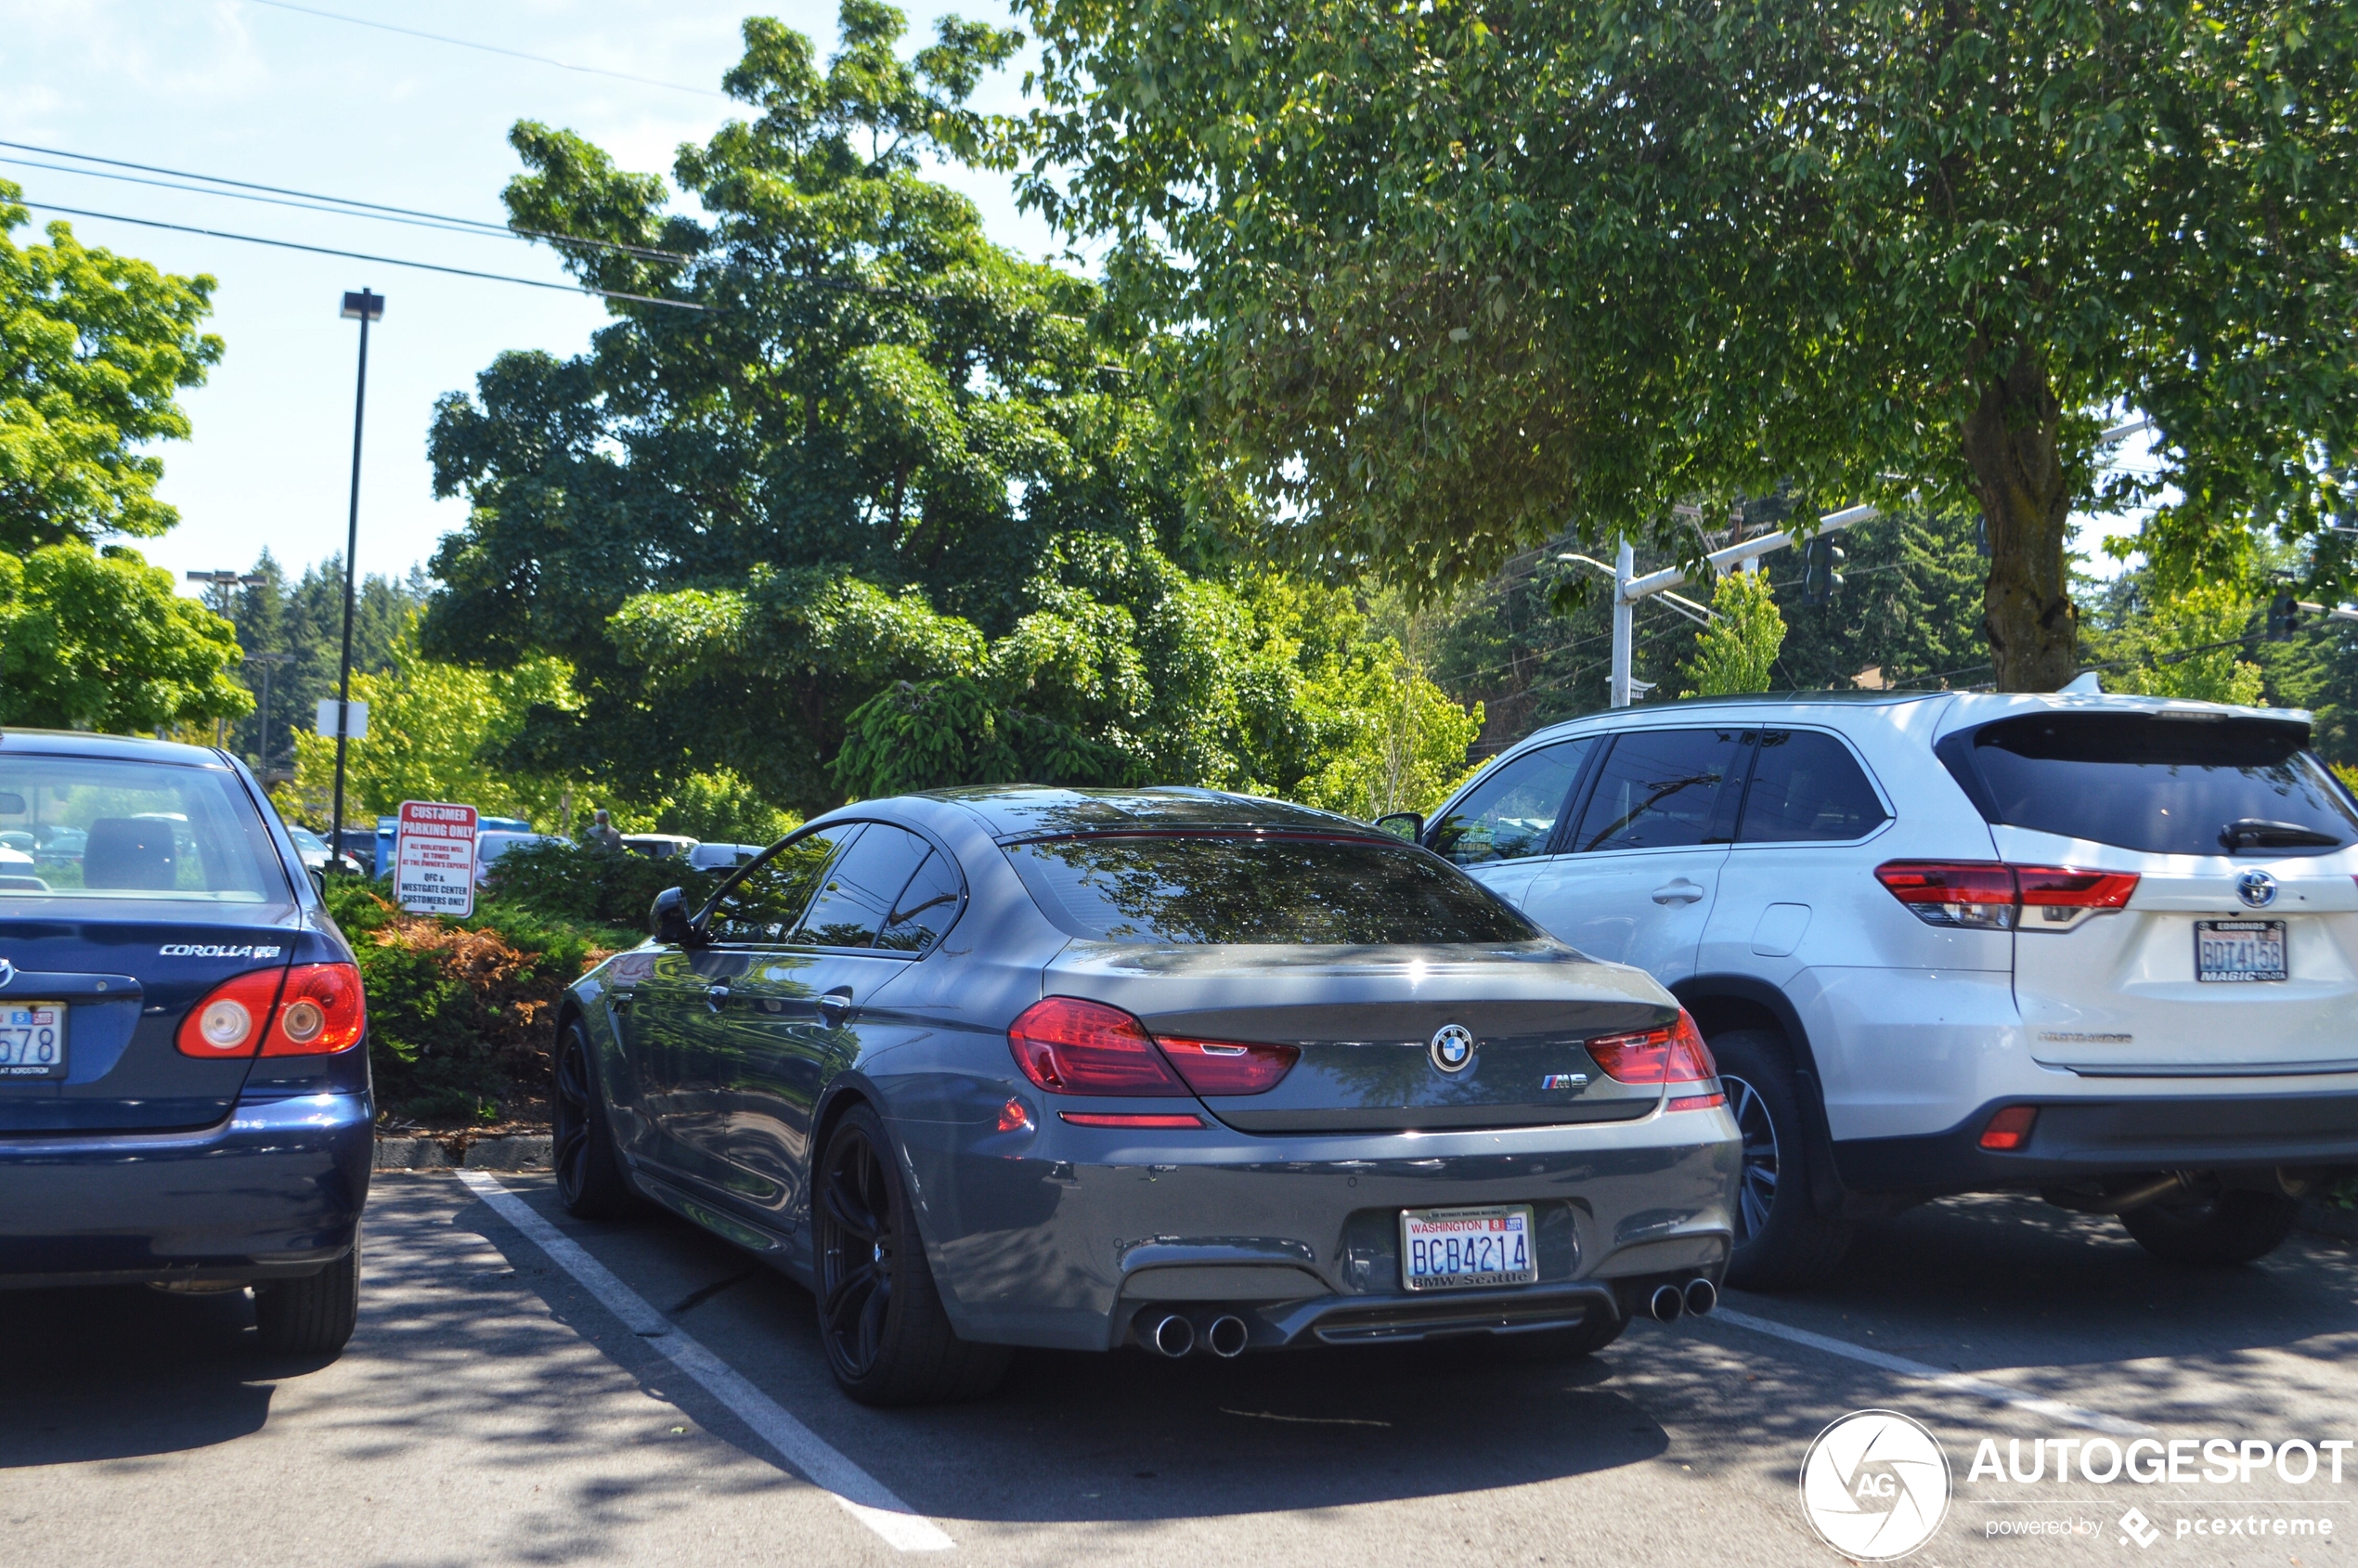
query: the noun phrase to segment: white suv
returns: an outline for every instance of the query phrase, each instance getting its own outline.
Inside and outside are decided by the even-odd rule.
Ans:
[[[2290,1230],[2300,1193],[2358,1163],[2358,804],[2311,753],[2306,714],[2135,697],[1939,693],[1716,698],[1597,714],[1542,731],[1498,757],[1427,823],[1391,818],[1579,950],[1645,968],[1681,998],[1706,1035],[1746,1142],[1733,1284],[1787,1289],[1829,1272],[1848,1244],[1853,1222],[1942,1194],[2027,1188],[2069,1209],[2114,1214],[2153,1253],[2186,1263],[2243,1263],[2270,1251]]]

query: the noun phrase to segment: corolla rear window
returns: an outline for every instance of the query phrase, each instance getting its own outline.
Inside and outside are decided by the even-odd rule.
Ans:
[[[123,760],[13,753],[0,756],[0,899],[164,900],[242,903],[286,902],[292,893],[261,816],[235,776],[223,770]]]
[[[1099,835],[1017,842],[1006,851],[1040,908],[1057,927],[1081,939],[1171,944],[1286,944],[1411,945],[1525,941],[1540,935],[1528,922],[1453,867],[1413,847],[1354,839],[1265,835]]]
[[[2293,722],[2248,718],[2139,713],[2060,713],[2002,719],[1946,738],[1937,748],[1942,759],[1991,822],[2155,853],[2205,855],[2230,853],[2324,853],[2358,840],[2358,810],[2306,746],[2307,727]]]

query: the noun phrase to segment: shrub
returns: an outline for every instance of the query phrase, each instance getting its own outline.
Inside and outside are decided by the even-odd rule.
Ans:
[[[686,890],[692,910],[718,888],[724,872],[698,872],[678,860],[660,860],[596,846],[554,841],[516,847],[504,852],[493,865],[491,889],[498,901],[560,920],[588,922],[643,934],[654,898],[675,885]]]

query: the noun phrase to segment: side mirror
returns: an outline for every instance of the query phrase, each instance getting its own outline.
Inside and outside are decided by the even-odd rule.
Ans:
[[[653,901],[650,913],[650,928],[655,940],[667,945],[689,947],[703,945],[703,936],[692,923],[683,889],[676,887],[660,892]]]
[[[326,898],[326,881],[324,870],[320,866],[306,865],[305,869],[307,876],[317,897],[324,902]]]
[[[1420,842],[1425,826],[1425,818],[1419,812],[1395,812],[1378,817],[1374,824],[1379,830],[1411,843]]]

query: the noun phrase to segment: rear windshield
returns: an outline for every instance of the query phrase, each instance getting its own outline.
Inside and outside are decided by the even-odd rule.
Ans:
[[[223,770],[122,760],[0,753],[0,901],[27,898],[93,900],[164,900],[240,903],[286,902],[292,893],[260,813],[233,775]]]
[[[2120,713],[2033,715],[1994,722],[1943,740],[1939,755],[1990,821],[2147,852],[2187,855],[2326,853],[2358,840],[2358,810],[2306,746],[2306,727],[2279,720]]]
[[[1006,850],[1041,910],[1061,929],[1082,939],[1173,944],[1312,944],[1400,945],[1515,942],[1537,939],[1536,929],[1457,869],[1415,847],[1354,839],[1207,835],[1095,835],[1017,843]]]

